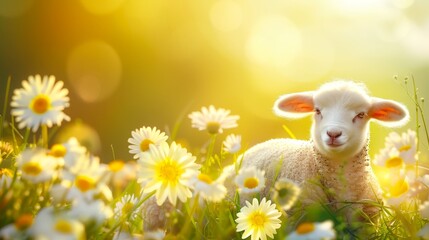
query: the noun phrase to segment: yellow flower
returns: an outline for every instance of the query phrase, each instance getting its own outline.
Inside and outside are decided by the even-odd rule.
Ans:
[[[254,198],[252,204],[246,200],[246,206],[241,209],[237,216],[238,217],[235,221],[237,222],[237,232],[244,231],[242,238],[246,238],[250,236],[252,240],[263,239],[265,240],[267,235],[272,239],[276,233],[276,229],[280,228],[281,224],[279,218],[281,214],[276,208],[276,204],[271,204],[271,201],[267,201],[264,197],[259,205],[257,198]]]
[[[140,213],[141,209],[142,206],[136,207],[134,210],[134,208],[138,203],[138,199],[132,194],[130,195],[126,194],[117,202],[115,206],[114,213],[115,217],[118,219],[125,217],[130,218],[128,219],[133,220],[137,218],[137,214]]]
[[[28,81],[24,80],[22,83],[23,88],[15,89],[11,104],[12,108],[11,114],[16,117],[17,122],[19,123],[18,127],[21,128],[27,127],[32,129],[35,133],[41,124],[50,127],[54,124],[60,125],[63,120],[69,121],[70,119],[63,111],[69,104],[68,90],[63,87],[63,82],[61,81],[55,82],[55,76],[44,76],[43,78],[39,75],[34,76],[29,76]]]
[[[204,199],[208,201],[214,202],[218,202],[225,198],[227,191],[227,190],[223,183],[224,179],[220,177],[215,180],[213,180],[210,176],[206,174],[200,173],[192,178],[194,192],[199,194]]]
[[[141,167],[139,179],[140,182],[147,182],[147,184],[144,188],[144,193],[149,193],[156,190],[157,205],[162,205],[167,198],[175,206],[178,197],[183,203],[188,198],[192,197],[192,194],[190,190],[192,176],[198,174],[199,165],[195,163],[196,158],[186,151],[187,150],[174,142],[170,146],[164,142],[160,146],[150,145],[150,151],[144,153],[138,161]]]
[[[223,133],[223,129],[233,128],[238,126],[236,122],[240,117],[235,115],[233,116],[229,116],[230,110],[226,110],[222,108],[217,109],[216,110],[214,106],[210,105],[209,108],[203,107],[200,112],[195,111],[188,115],[192,122],[192,127],[197,129],[201,131],[206,130],[211,134]]]
[[[57,168],[64,164],[64,160],[60,159],[47,155],[44,149],[27,149],[20,154],[17,159],[17,166],[21,174],[22,178],[27,180],[33,183],[39,183],[49,181],[57,177],[58,173]]]
[[[397,155],[407,164],[415,164],[416,161],[418,157],[417,154],[417,141],[416,132],[409,129],[409,130],[401,135],[395,132],[390,133],[386,139],[386,146],[394,147],[394,148],[398,150],[399,154]]]

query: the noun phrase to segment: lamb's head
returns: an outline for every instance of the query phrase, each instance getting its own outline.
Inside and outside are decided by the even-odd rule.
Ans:
[[[316,147],[321,154],[331,159],[347,159],[354,156],[362,150],[367,141],[369,128],[369,121],[373,120],[385,126],[394,127],[398,127],[404,125],[409,119],[409,114],[407,108],[401,104],[397,102],[369,96],[364,84],[347,81],[334,81],[323,85],[316,91],[287,94],[280,97],[275,103],[274,110],[277,115],[288,118],[299,118],[310,114],[314,115],[311,134]]]

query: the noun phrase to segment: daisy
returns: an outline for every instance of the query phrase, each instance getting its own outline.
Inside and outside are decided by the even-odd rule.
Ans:
[[[410,198],[410,185],[408,180],[406,176],[389,187],[387,191],[385,191],[385,197],[387,198],[386,202],[390,205],[398,206],[405,201]]]
[[[49,155],[59,158],[63,158],[65,163],[65,168],[69,168],[75,165],[77,160],[87,152],[86,148],[80,145],[76,138],[72,137],[67,142],[60,144],[55,144],[50,148]]]
[[[57,177],[58,173],[58,167],[63,165],[63,160],[47,155],[44,149],[39,149],[27,149],[22,152],[17,158],[17,163],[16,163],[22,178],[27,180],[33,183],[37,183],[46,182],[51,180]]]
[[[192,194],[190,190],[190,181],[193,175],[198,174],[199,165],[195,163],[196,158],[186,151],[187,150],[174,142],[169,146],[165,141],[160,146],[150,145],[150,151],[144,153],[138,161],[140,165],[139,177],[139,181],[147,183],[144,189],[144,193],[149,193],[156,190],[156,199],[158,205],[162,205],[168,196],[169,202],[175,205],[178,197],[183,203],[188,198],[192,197]]]
[[[162,143],[165,142],[168,138],[164,132],[162,132],[155,127],[151,128],[149,127],[143,127],[141,128],[131,132],[133,138],[129,138],[128,141],[131,145],[129,145],[129,152],[134,155],[134,159],[138,159],[142,154],[143,153],[148,151],[151,144],[158,146]]]
[[[400,156],[400,152],[396,148],[392,146],[388,146],[380,151],[380,153],[376,155],[374,159],[374,163],[379,166],[385,167],[390,169],[401,168],[404,166],[404,161],[402,157]]]
[[[100,158],[93,156],[85,156],[87,155],[81,157],[77,160],[76,164],[67,171],[63,172],[63,181],[61,184],[65,187],[70,186],[68,190],[65,198],[67,201],[71,201],[77,198],[83,198],[88,201],[92,200],[96,197],[102,196],[108,199],[112,199],[112,193],[108,185],[106,174],[106,168],[104,164],[100,164]]]
[[[119,188],[124,187],[130,182],[136,178],[136,174],[138,166],[135,161],[131,161],[125,162],[121,160],[114,160],[107,164],[107,170],[109,173],[111,182],[114,186]]]
[[[417,236],[418,236],[424,239],[429,239],[429,224],[424,225],[422,228],[421,228],[417,234]]]
[[[0,239],[27,239],[29,238],[27,230],[33,225],[34,219],[33,215],[31,214],[26,213],[21,215],[16,219],[14,223],[5,226],[1,229],[0,230]]]
[[[29,76],[28,81],[24,80],[22,83],[23,88],[15,89],[11,104],[12,108],[11,114],[16,117],[18,124],[19,122],[18,128],[25,128],[23,127],[31,128],[35,132],[37,131],[40,125],[45,125],[51,128],[53,124],[61,125],[62,120],[70,121],[70,117],[63,113],[64,109],[69,106],[68,90],[63,87],[63,82],[61,81],[55,82],[55,76],[44,76],[43,78],[39,75],[34,76]]]
[[[250,194],[260,192],[265,186],[265,176],[264,178],[265,171],[257,169],[256,167],[252,166],[247,168],[239,170],[238,174],[235,179],[235,182],[238,187],[240,192],[246,194]]]
[[[310,240],[335,239],[336,235],[335,231],[333,228],[333,222],[329,220],[320,223],[316,223],[306,222],[300,224],[295,231],[290,234],[287,238],[289,240]]]
[[[88,201],[84,199],[78,199],[73,202],[69,214],[69,216],[80,221],[85,224],[95,224],[95,226],[99,226],[104,223],[107,219],[111,218],[113,215],[112,209],[108,206],[100,199]]]
[[[12,182],[13,174],[11,170],[6,168],[0,168],[0,193],[1,193],[3,189],[8,189],[10,186]]]
[[[210,108],[202,107],[201,112],[195,111],[188,115],[192,122],[192,127],[197,129],[201,131],[206,130],[211,134],[223,133],[223,129],[233,128],[238,126],[236,122],[239,118],[239,116],[233,115],[234,116],[229,116],[230,111],[222,108],[216,109],[212,104],[208,107]]]
[[[258,199],[254,198],[252,204],[246,200],[246,206],[241,209],[237,216],[238,218],[234,221],[237,222],[236,231],[239,232],[244,231],[242,238],[244,239],[250,236],[252,240],[256,240],[261,239],[265,240],[267,235],[272,239],[276,233],[276,229],[280,228],[281,224],[279,218],[281,214],[276,208],[276,204],[271,204],[270,200],[266,201],[264,197],[259,204]]]
[[[127,194],[122,197],[120,201],[116,203],[114,211],[114,214],[117,219],[126,218],[132,220],[136,219],[138,215],[138,214],[141,210],[141,206],[135,208],[139,201],[133,194],[129,195]]]
[[[406,133],[402,133],[402,135],[397,134],[399,133],[394,132],[390,133],[386,139],[386,145],[388,146],[392,146],[398,150],[400,159],[403,159],[406,164],[413,164],[416,162],[417,158],[417,141],[416,132],[409,129]]]
[[[272,194],[274,202],[279,205],[286,211],[290,209],[295,203],[296,202],[301,191],[301,190],[295,183],[290,180],[286,178],[282,178],[278,180],[275,182],[273,192]]]
[[[53,207],[48,207],[43,209],[38,213],[32,226],[30,232],[34,239],[65,239],[63,240],[71,239],[85,239],[85,229],[82,223],[74,219],[67,216],[63,213],[56,213]]]
[[[423,218],[425,218],[429,219],[429,201],[426,201],[420,205],[419,208],[420,213]]]
[[[232,154],[238,152],[241,148],[241,136],[239,135],[232,134],[228,135],[223,143],[224,150],[229,153]]]
[[[204,199],[208,201],[214,202],[218,202],[225,198],[227,191],[226,187],[223,184],[223,180],[224,179],[220,178],[213,180],[209,175],[201,173],[192,178],[192,185],[195,192],[195,193],[200,194],[200,196]]]

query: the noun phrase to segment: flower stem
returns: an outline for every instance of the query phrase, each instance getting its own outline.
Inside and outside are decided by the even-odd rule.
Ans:
[[[0,139],[3,135],[3,123],[6,116],[7,111],[8,97],[10,89],[10,87],[11,77],[9,76],[7,81],[5,95],[3,110],[2,114],[0,118]]]
[[[41,127],[42,135],[42,147],[47,148],[48,148],[48,129],[47,125],[43,124]]]

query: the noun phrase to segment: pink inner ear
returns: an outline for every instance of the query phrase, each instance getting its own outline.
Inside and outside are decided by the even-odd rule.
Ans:
[[[370,116],[376,119],[383,120],[388,120],[386,121],[392,120],[396,120],[397,118],[393,115],[401,115],[401,111],[398,110],[398,109],[390,107],[386,107],[379,109],[376,111],[372,112]]]
[[[289,100],[291,101],[286,101],[282,103],[281,102],[280,108],[286,110],[294,112],[309,112],[313,110],[313,106],[307,103],[303,102],[299,100]]]

